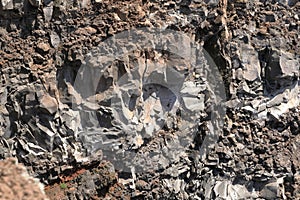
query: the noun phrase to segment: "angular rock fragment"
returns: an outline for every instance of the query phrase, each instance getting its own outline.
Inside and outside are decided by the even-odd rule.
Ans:
[[[83,0],[81,3],[81,7],[84,8],[86,8],[90,5],[91,1],[89,0]],[[97,1],[96,0],[96,2],[97,2]]]
[[[49,44],[45,43],[39,43],[37,46],[37,50],[41,52],[41,53],[45,53],[49,52],[50,48]]]
[[[288,86],[292,85],[296,80],[297,82],[297,78],[299,75],[299,61],[290,53],[280,51],[271,49],[269,53],[265,56],[269,56],[269,58],[266,62],[265,72],[266,80],[266,89],[271,92],[276,92],[275,88],[285,87]]]
[[[58,47],[61,41],[60,42],[60,37],[59,36],[56,32],[52,32],[50,35],[50,40],[53,47],[56,48]]]
[[[261,69],[258,57],[258,53],[254,50],[254,48],[249,45],[243,45],[241,48],[241,64],[243,69],[244,75],[243,73],[244,78],[248,81],[252,81],[259,80],[260,78]]]
[[[234,185],[231,183],[227,181],[222,181],[224,182],[217,181],[217,182],[213,190],[216,196],[217,197],[225,199],[232,199],[230,200],[239,199],[248,198],[252,198],[256,197],[256,195],[249,192],[246,187],[238,184]]]
[[[43,9],[45,21],[48,22],[52,19],[53,10],[53,6],[52,5],[48,5],[43,8]]]
[[[14,8],[13,0],[1,0],[1,2],[3,10],[10,10]]]
[[[57,112],[58,111],[58,107],[57,100],[49,95],[50,94],[45,94],[41,96],[40,96],[39,100],[40,104],[40,107],[43,108],[51,114],[53,114]]]
[[[260,191],[260,195],[262,198],[269,199],[273,199],[285,197],[282,190],[282,189],[284,189],[279,186],[283,184],[283,178],[279,179],[275,182],[271,182],[265,185],[263,189]]]
[[[267,77],[268,78],[274,77],[273,78],[281,77],[285,78],[286,77],[297,76],[299,73],[299,67],[298,62],[291,53],[276,51],[272,51],[270,60],[266,71]]]

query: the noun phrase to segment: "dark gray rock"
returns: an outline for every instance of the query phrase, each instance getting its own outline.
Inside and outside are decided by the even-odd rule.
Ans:
[[[130,197],[138,199],[236,199],[259,198],[297,199],[299,195],[299,141],[299,57],[299,1],[184,1],[180,2],[144,1],[113,2],[109,1],[60,1],[14,1],[2,0],[0,4],[0,147],[0,158],[14,156],[27,165],[29,171],[48,184],[63,180],[72,186],[64,191],[65,199],[87,199],[97,197],[111,199],[125,199]],[[112,36],[134,27],[155,27],[166,28],[186,33],[200,46],[204,46],[211,59],[201,59],[192,67],[193,60],[182,61],[190,55],[183,51],[190,42],[176,37],[167,38],[168,44],[176,44],[168,49],[177,52],[177,56],[166,52],[158,39],[145,34],[133,35],[137,42],[116,38],[110,44],[104,43]],[[217,65],[227,90],[226,113],[224,127],[213,110],[212,104],[217,101],[212,94],[220,89],[216,88],[218,79],[211,71],[204,70],[213,62]],[[160,47],[155,50],[141,49],[126,56],[111,59],[108,55],[118,50],[122,53],[134,46],[141,47],[149,45]],[[95,70],[109,60],[112,67],[103,72]],[[109,164],[99,167],[96,163],[103,159],[110,159],[114,166]],[[82,85],[73,84],[81,75],[83,80]],[[97,60],[96,47],[103,53]],[[98,82],[93,80],[100,73],[104,73]],[[83,63],[88,66],[83,71],[79,70]],[[167,71],[163,69],[173,63]]]

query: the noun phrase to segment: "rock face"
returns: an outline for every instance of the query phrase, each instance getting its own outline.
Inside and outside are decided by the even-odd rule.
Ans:
[[[202,1],[133,1],[119,2],[108,0],[84,1],[36,0],[0,0],[0,159],[15,157],[26,166],[28,171],[47,185],[47,194],[53,199],[127,198],[146,199],[244,199],[254,198],[275,199],[298,199],[300,190],[299,165],[299,122],[300,8],[299,1],[242,1],[238,0]]]
[[[29,176],[24,166],[20,164],[17,164],[17,160],[14,158],[7,158],[7,159],[0,161],[0,177],[1,181],[0,186],[0,198],[9,200],[22,199],[29,199],[27,200],[36,199],[46,200],[48,199],[45,194],[43,186],[38,180],[33,178]]]

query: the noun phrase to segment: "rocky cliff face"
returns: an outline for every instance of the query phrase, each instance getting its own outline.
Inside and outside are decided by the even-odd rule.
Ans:
[[[0,0],[0,99],[0,158],[15,157],[26,166],[28,171],[48,186],[48,194],[51,199],[131,198],[160,199],[243,199],[248,198],[281,199],[300,198],[299,151],[299,105],[300,5],[298,1],[257,1],[226,0],[214,1],[132,1],[118,2],[98,0],[66,1]]]
[[[0,184],[0,198],[9,200],[20,199],[29,199],[27,200],[36,199],[46,200],[48,199],[44,192],[44,186],[40,183],[38,179],[35,179],[29,176],[24,165],[18,164],[16,158],[8,158],[0,162],[1,183]]]

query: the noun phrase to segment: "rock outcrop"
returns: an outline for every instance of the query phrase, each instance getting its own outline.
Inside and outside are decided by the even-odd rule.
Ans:
[[[177,199],[238,199],[253,198],[276,199],[298,199],[300,190],[299,139],[299,122],[300,8],[299,1],[244,0],[138,1],[115,2],[110,0],[53,1],[49,0],[0,0],[0,160],[13,156],[25,165],[28,171],[48,186],[48,195],[54,199],[110,198]],[[59,190],[61,196],[54,196],[55,190]]]
[[[33,179],[35,178],[30,177],[25,168],[22,164],[18,164],[16,158],[7,158],[7,159],[0,161],[0,199],[12,200],[21,199],[33,200],[32,199],[48,200],[48,199],[44,192],[44,186],[40,183],[38,179]]]

